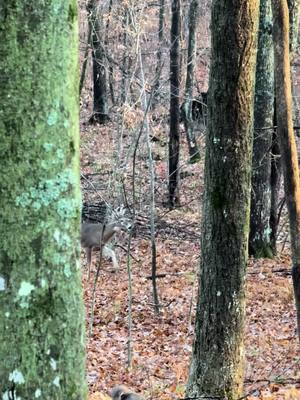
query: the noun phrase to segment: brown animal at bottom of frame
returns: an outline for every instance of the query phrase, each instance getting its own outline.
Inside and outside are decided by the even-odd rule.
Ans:
[[[130,390],[130,389],[123,385],[117,385],[112,389],[111,394],[112,400],[144,400],[143,398]]]

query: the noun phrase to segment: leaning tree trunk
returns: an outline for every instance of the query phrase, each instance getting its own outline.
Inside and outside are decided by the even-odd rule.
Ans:
[[[293,129],[292,112],[292,103],[291,82],[289,56],[289,15],[286,0],[272,0],[274,49],[275,67],[275,78],[277,101],[277,110],[278,134],[282,157],[284,180],[285,194],[289,216],[293,269],[292,267],[292,273],[297,312],[298,334],[300,340],[300,187],[297,148]]]
[[[107,86],[106,58],[104,44],[102,41],[102,35],[101,31],[103,30],[100,23],[100,18],[102,18],[99,14],[99,0],[90,0],[88,7],[90,11],[89,16],[89,22],[91,26],[92,34],[92,52],[93,74],[94,97],[93,108],[93,113],[90,119],[91,122],[105,123],[109,120],[108,109]]]
[[[276,245],[277,235],[280,217],[280,208],[279,203],[281,183],[282,176],[281,155],[277,130],[275,129],[273,136],[272,146],[271,175],[271,204],[270,221],[271,241],[273,253],[276,254]],[[288,0],[289,16],[289,39],[290,61],[290,68],[292,69],[293,60],[296,52],[298,40],[299,10],[300,4],[299,0]],[[294,119],[297,126],[299,118],[299,113],[298,100],[296,96],[293,97]],[[275,104],[274,113],[274,121],[273,125],[277,126],[276,106]],[[292,82],[292,93],[295,87]]]
[[[172,208],[179,203],[179,162],[180,140],[180,129],[179,131],[180,113],[179,93],[180,85],[180,0],[172,0],[172,11],[170,57],[170,121],[169,144],[169,178],[168,191],[169,195],[168,204],[170,208]]]
[[[195,72],[196,52],[196,25],[199,8],[198,0],[192,0],[190,4],[189,15],[189,31],[188,46],[187,69],[186,85],[185,89],[184,102],[182,108],[182,113],[187,139],[189,150],[190,162],[196,162],[200,159],[200,155],[195,136],[193,126],[194,128],[194,123],[192,115],[192,105],[193,97],[194,77]]]
[[[2,2],[1,8],[0,45],[0,98],[1,106],[0,139],[0,221],[0,399],[57,399],[82,400],[86,398],[86,389],[84,367],[84,312],[79,262],[80,250],[78,241],[80,224],[79,154],[78,87],[78,51],[77,8],[75,0],[36,0],[33,7],[29,1],[15,0],[12,8],[12,2]]]
[[[206,142],[205,177],[205,191],[203,207],[202,236],[201,242],[202,254],[200,270],[200,283],[197,308],[195,338],[187,390],[187,397],[225,398],[230,400],[239,398],[243,387],[243,350],[245,303],[245,280],[248,249],[248,238],[250,207],[250,197],[254,84],[259,8],[259,1],[249,0],[230,1],[226,0],[214,0],[212,11],[212,60],[210,76],[208,107],[208,134]]]
[[[271,164],[271,153],[273,128],[274,100],[274,79],[273,44],[271,20],[272,20],[271,5],[271,0],[261,0],[260,5],[260,16],[256,73],[254,117],[254,136],[253,149],[252,172],[251,208],[250,219],[249,254],[255,257],[273,257],[273,253],[270,234],[270,227],[269,223],[270,217],[271,190],[270,186]],[[263,129],[268,126],[270,129]]]

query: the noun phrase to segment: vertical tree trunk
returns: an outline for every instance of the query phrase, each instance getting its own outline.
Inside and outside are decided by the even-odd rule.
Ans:
[[[172,208],[179,203],[179,173],[178,169],[179,163],[180,139],[179,123],[180,121],[180,105],[179,101],[180,79],[180,0],[172,0],[172,11],[170,57],[170,121],[169,144],[169,188],[168,186],[169,198],[168,203],[170,208]]]
[[[88,23],[88,26],[87,41],[84,56],[81,73],[80,77],[79,88],[79,94],[80,96],[84,85],[86,74],[87,65],[91,46],[91,38],[92,34],[91,25],[92,24]]]
[[[184,101],[182,109],[182,112],[184,123],[187,139],[189,150],[190,161],[195,162],[200,159],[200,155],[195,136],[193,128],[194,123],[192,115],[192,106],[195,68],[196,56],[196,25],[199,8],[198,0],[192,0],[190,4],[189,15],[189,33],[188,46],[187,69],[187,73],[185,90]]]
[[[113,105],[115,105],[114,83],[114,72],[113,65],[111,61],[107,61],[109,62],[108,71],[108,75],[109,87],[112,104]],[[107,19],[105,36],[104,45],[106,51],[106,53],[109,47],[109,40],[110,24],[112,17],[112,12],[113,0],[109,1],[108,11],[108,15]]]
[[[84,367],[84,312],[79,263],[80,195],[79,186],[78,53],[77,8],[75,0],[36,0],[33,4],[27,1],[15,0],[13,8],[11,2],[2,2],[0,20],[0,100],[1,104],[0,145],[0,310],[0,399],[57,399],[82,400],[86,398],[86,389]]]
[[[165,6],[165,0],[160,0],[159,13],[158,35],[158,39],[157,60],[155,77],[154,92],[154,100],[152,103],[152,109],[154,109],[159,97],[160,77],[163,65],[162,55],[162,51],[164,34],[164,28]]]
[[[256,73],[255,95],[254,118],[254,138],[253,149],[252,172],[251,208],[250,221],[249,254],[258,257],[271,257],[274,255],[272,250],[269,224],[270,216],[271,190],[270,186],[271,164],[271,150],[272,144],[274,104],[274,73],[273,50],[271,0],[261,0],[260,5],[260,16]],[[259,130],[264,127],[271,127],[267,130]]]
[[[253,100],[259,6],[259,1],[249,0],[230,1],[226,0],[214,0],[212,10],[212,60],[210,76],[208,107],[208,134],[206,142],[205,177],[205,193],[204,197],[201,246],[202,250],[199,293],[196,318],[196,330],[187,393],[188,397],[204,396],[230,400],[239,398],[243,385],[243,351],[245,300],[245,279],[248,248],[248,238],[250,206],[251,160],[253,117]]]
[[[102,29],[100,21],[101,16],[99,14],[99,0],[90,0],[89,6],[90,12],[90,21],[92,32],[92,51],[93,73],[94,97],[93,114],[89,121],[93,122],[105,123],[109,120],[108,111],[107,86],[107,82],[106,59],[104,45],[101,41],[102,35]]]
[[[287,0],[289,12],[289,24],[290,30],[289,37],[290,57],[292,60],[294,56],[297,48],[298,42],[299,25],[300,9],[300,4],[299,0]]]
[[[121,105],[122,103],[123,105],[126,100],[128,89],[128,80],[130,65],[130,59],[128,53],[128,47],[129,49],[128,40],[128,32],[127,32],[129,24],[129,13],[126,5],[124,5],[125,9],[124,10],[123,25],[122,23],[123,29],[123,60],[122,65],[123,63],[123,68],[121,84]]]
[[[289,15],[286,0],[272,0],[274,49],[275,67],[275,78],[277,102],[278,135],[281,150],[284,178],[285,193],[289,216],[291,241],[292,259],[293,264],[292,273],[297,312],[298,334],[300,339],[300,187],[297,148],[293,129],[292,112],[292,102],[291,83],[289,53]]]
[[[276,127],[273,131],[271,155],[271,180],[270,178],[271,186],[271,196],[270,219],[270,234],[271,248],[274,255],[278,254],[277,253],[276,245],[279,221],[279,204],[281,181],[282,175],[281,156],[277,131]],[[277,127],[276,102],[276,97],[275,95],[274,108],[273,126]]]
[[[293,115],[294,125],[299,125],[300,121],[300,117],[299,102],[295,89],[293,67],[295,57],[297,50],[299,39],[298,41],[299,33],[299,28],[300,6],[300,0],[287,0],[289,11],[289,37],[290,59],[292,85],[293,103]]]

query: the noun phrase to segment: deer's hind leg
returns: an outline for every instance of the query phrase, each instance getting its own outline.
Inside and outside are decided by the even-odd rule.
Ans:
[[[90,278],[90,271],[92,256],[92,247],[88,247],[89,248],[86,248],[87,263],[88,269],[88,281]]]

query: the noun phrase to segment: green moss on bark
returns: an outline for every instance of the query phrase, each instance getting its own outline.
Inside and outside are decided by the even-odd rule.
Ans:
[[[2,312],[0,318],[0,397],[4,399],[13,397],[20,399],[84,399],[86,395],[84,372],[84,314],[81,286],[78,243],[80,219],[78,100],[77,31],[77,9],[75,0],[18,1],[1,5],[0,20],[0,104],[0,167],[0,308]]]

